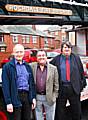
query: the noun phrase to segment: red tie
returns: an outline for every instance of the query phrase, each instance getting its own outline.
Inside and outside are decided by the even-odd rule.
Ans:
[[[66,80],[70,81],[70,66],[68,57],[66,57]]]

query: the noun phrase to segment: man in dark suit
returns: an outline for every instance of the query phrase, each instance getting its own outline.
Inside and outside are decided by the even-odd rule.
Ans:
[[[72,53],[72,46],[70,42],[68,41],[66,41],[62,43],[61,48],[61,54],[55,57],[50,63],[56,66],[57,66],[59,77],[59,93],[56,103],[55,120],[66,120],[66,117],[65,112],[67,100],[69,100],[71,110],[71,114],[72,120],[80,120],[81,113],[80,94],[82,90],[85,86],[86,84],[86,80],[84,76],[84,73],[83,66],[79,57],[79,56],[76,55]]]

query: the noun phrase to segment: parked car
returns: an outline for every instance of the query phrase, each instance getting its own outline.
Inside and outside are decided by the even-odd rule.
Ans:
[[[47,52],[47,57],[48,59],[53,58],[58,55],[60,54],[56,52]]]
[[[31,63],[32,62],[36,62],[37,60],[36,56],[37,52],[37,50],[35,49],[28,49],[26,50],[25,51],[24,58],[23,58],[26,62]]]
[[[88,78],[88,56],[80,56],[81,60],[83,64],[85,77]]]

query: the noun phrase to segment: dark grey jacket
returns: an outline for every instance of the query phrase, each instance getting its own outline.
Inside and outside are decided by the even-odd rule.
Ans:
[[[80,93],[82,90],[86,85],[86,80],[84,74],[83,66],[79,56],[76,55],[72,53],[71,56],[71,63],[70,70],[71,72],[70,73],[71,83],[74,90],[76,94],[80,94]],[[60,66],[60,60],[61,54],[57,56],[51,61],[50,62],[50,63],[56,66],[57,66],[59,77],[59,90],[61,90],[62,85],[62,81],[60,80],[61,76],[60,78],[61,73]]]

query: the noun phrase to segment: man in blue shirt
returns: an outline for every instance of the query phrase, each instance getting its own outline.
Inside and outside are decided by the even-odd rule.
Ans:
[[[36,103],[35,96],[36,96],[34,80],[32,72],[32,70],[29,64],[27,64],[24,60],[23,62],[24,52],[24,48],[21,44],[17,44],[13,49],[13,53],[14,57],[11,61],[4,65],[2,71],[2,88],[5,101],[6,105],[7,112],[11,115],[13,114],[13,117],[15,117],[10,119],[17,120],[30,120],[31,106],[32,104],[32,109],[34,109],[36,105]]]
[[[67,114],[65,112],[67,100],[69,100],[70,106],[71,110],[70,108],[71,114],[71,120],[80,120],[81,114],[80,98],[80,94],[83,89],[84,88],[86,84],[86,80],[84,76],[84,73],[83,66],[80,59],[78,55],[76,55],[73,53],[72,52],[72,46],[70,42],[68,41],[66,41],[62,43],[61,48],[61,54],[55,57],[50,63],[56,66],[57,66],[59,77],[59,93],[58,97],[56,101],[56,107],[55,116],[55,120],[67,120],[68,118],[67,119]]]

